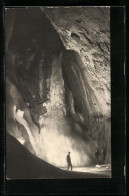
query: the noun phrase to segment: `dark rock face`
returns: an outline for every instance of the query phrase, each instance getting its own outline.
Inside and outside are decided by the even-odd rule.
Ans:
[[[7,131],[16,138],[33,153],[45,160],[58,166],[64,164],[63,160],[66,152],[72,149],[74,154],[73,161],[74,165],[86,165],[96,163],[95,156],[95,151],[97,147],[101,153],[100,163],[110,163],[110,84],[110,41],[109,8],[41,8],[29,8],[23,9],[19,8],[12,11],[10,21],[12,31],[10,35],[8,32],[8,20],[6,23],[7,50],[6,59],[6,83],[7,81],[6,105]],[[59,162],[58,157],[62,157]],[[51,156],[52,149],[54,150]],[[24,111],[23,115],[21,111]]]
[[[57,33],[53,30],[51,23],[45,17],[43,13],[36,9],[36,10],[32,8],[28,10],[20,9],[15,11],[15,21],[13,33],[7,54],[7,74],[10,79],[16,84],[18,89],[23,89],[20,91],[24,100],[29,106],[33,115],[34,121],[38,124],[38,115],[45,113],[46,109],[42,107],[42,103],[48,99],[49,95],[49,89],[50,87],[48,82],[47,84],[47,80],[49,80],[51,73],[51,58],[52,54],[57,54],[60,52],[61,44],[62,44]]]

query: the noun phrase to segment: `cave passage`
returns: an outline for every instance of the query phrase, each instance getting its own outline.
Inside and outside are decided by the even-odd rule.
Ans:
[[[68,151],[70,151],[73,166],[81,166],[85,167],[90,165],[103,164],[110,164],[111,149],[110,142],[110,119],[105,112],[107,109],[106,99],[103,97],[100,105],[99,100],[99,96],[103,94],[106,90],[95,93],[90,82],[88,80],[88,74],[87,69],[82,61],[81,57],[78,52],[71,49],[68,50],[65,46],[60,35],[53,26],[51,22],[44,12],[39,8],[14,8],[6,11],[6,47],[7,51],[6,56],[6,122],[7,132],[14,137],[32,153],[49,163],[58,167],[66,167],[66,156]],[[80,37],[75,33],[71,32],[70,36],[74,43],[80,41]],[[98,159],[96,159],[96,150],[98,150],[100,154]]]

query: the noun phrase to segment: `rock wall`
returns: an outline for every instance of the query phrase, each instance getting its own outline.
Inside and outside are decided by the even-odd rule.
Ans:
[[[73,64],[73,69],[81,70],[83,76],[87,82],[91,89],[95,95],[96,99],[93,104],[97,104],[96,109],[90,109],[91,105],[88,110],[90,114],[94,112],[93,111],[97,113],[100,112],[110,118],[110,7],[69,7],[71,8],[66,7],[59,7],[55,8],[41,8],[46,14],[56,30],[59,34],[62,41],[65,47],[68,51],[72,50],[76,52],[72,60],[78,61],[77,69]],[[70,58],[66,56],[65,59]],[[88,103],[87,106],[88,108]]]

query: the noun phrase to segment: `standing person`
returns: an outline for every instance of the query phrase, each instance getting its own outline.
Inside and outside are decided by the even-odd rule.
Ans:
[[[102,150],[103,159],[103,163],[105,163],[106,153],[106,147],[104,146]]]
[[[67,169],[68,171],[70,166],[71,166],[71,170],[72,170],[72,166],[71,161],[70,152],[68,152],[68,154],[66,158],[67,160]]]
[[[96,149],[95,154],[96,163],[99,164],[100,162],[100,153],[99,149]]]

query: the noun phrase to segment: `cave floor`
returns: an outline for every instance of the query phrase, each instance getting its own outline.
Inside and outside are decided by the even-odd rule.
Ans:
[[[81,173],[79,172],[88,173],[94,174],[107,175],[105,176],[111,177],[111,168],[109,164],[106,164],[102,165],[98,165],[90,167],[73,167],[72,171],[70,170],[68,171],[73,172],[78,172]],[[62,167],[59,169],[66,170],[67,170],[67,167]]]
[[[101,165],[97,165],[93,167],[74,167],[73,165],[73,171],[67,171],[66,167],[62,168],[58,168],[42,160],[31,153],[17,140],[12,136],[8,134],[6,136],[6,158],[7,156],[6,165],[6,170],[7,178],[10,179],[60,179],[89,178],[110,178],[111,176],[111,172],[110,165]]]

